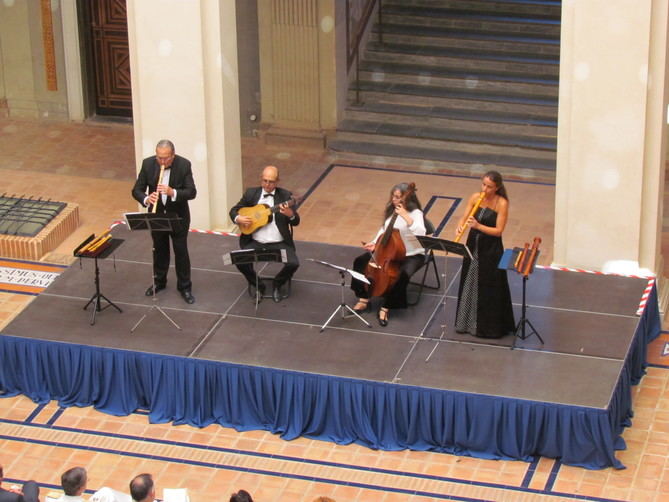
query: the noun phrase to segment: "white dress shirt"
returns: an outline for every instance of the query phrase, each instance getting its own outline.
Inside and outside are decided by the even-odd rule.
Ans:
[[[272,221],[264,226],[256,230],[252,235],[253,240],[263,244],[281,242],[283,241],[283,237],[280,232],[276,224],[275,217],[272,217]],[[275,205],[274,199],[275,191],[271,191],[271,196],[266,196],[264,191],[261,191],[260,197],[257,203],[260,204],[265,204],[271,207]]]
[[[416,238],[417,235],[425,236],[426,232],[423,213],[420,209],[414,209],[409,214],[413,222],[411,226],[408,225],[405,219],[398,215],[393,228],[398,229],[401,237],[406,249],[406,256],[410,256],[418,254],[424,254],[425,251]],[[379,238],[387,227],[392,217],[392,214],[384,223],[383,227],[378,231],[372,242],[376,243]]]

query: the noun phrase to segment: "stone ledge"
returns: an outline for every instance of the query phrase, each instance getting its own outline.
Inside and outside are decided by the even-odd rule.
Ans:
[[[35,236],[31,237],[16,236],[0,234],[0,256],[12,258],[38,261],[45,255],[55,249],[71,234],[76,230],[79,225],[79,205],[72,203],[67,203],[66,207]]]

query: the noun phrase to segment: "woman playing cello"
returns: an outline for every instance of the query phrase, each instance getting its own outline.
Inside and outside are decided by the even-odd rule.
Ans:
[[[466,244],[475,259],[471,260],[465,255],[462,266],[455,325],[457,333],[469,333],[478,337],[491,338],[498,338],[513,332],[515,328],[510,292],[506,272],[497,267],[504,250],[501,236],[507,221],[509,201],[500,173],[496,171],[488,171],[483,177],[481,183],[481,191],[471,195],[465,212],[458,224],[456,241],[469,226],[470,230]]]
[[[385,260],[379,259],[379,255],[386,251],[384,237],[396,230],[399,235],[398,246],[404,248],[403,256],[396,262],[397,272],[385,290],[378,293],[384,299],[378,314],[378,321],[381,326],[387,326],[389,317],[389,309],[406,308],[407,304],[406,290],[410,278],[424,261],[424,250],[414,236],[426,234],[422,208],[415,194],[415,183],[400,183],[392,188],[384,212],[384,223],[372,241],[364,244],[365,253],[354,259],[353,269],[370,277],[369,271],[371,266],[381,270],[386,268]],[[353,309],[357,312],[363,312],[369,309],[369,303],[372,293],[377,293],[373,283],[371,287],[353,278],[351,288],[359,298]]]

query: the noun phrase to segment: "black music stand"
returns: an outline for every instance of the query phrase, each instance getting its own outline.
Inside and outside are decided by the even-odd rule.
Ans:
[[[274,262],[287,263],[287,253],[285,249],[272,249],[260,248],[258,249],[244,249],[232,251],[223,255],[223,259],[224,265],[234,265],[253,264],[255,271],[255,264],[262,262]],[[263,297],[259,289],[260,280],[258,271],[256,271],[255,292],[255,311],[257,312],[258,306]]]
[[[521,317],[514,331],[514,340],[511,346],[511,350],[514,350],[517,339],[524,340],[535,334],[543,346],[544,342],[543,339],[527,317],[526,287],[529,275],[533,273],[540,251],[537,249],[532,260],[529,271],[527,275],[523,274],[522,291],[522,298]],[[523,248],[506,249],[497,268],[508,270],[516,270],[515,263],[519,255],[523,250]],[[532,332],[526,333],[526,325],[530,326]]]
[[[369,280],[361,273],[324,261],[312,259],[306,259],[309,261],[316,262],[331,268],[338,270],[341,278],[341,302],[335,309],[325,323],[321,327],[320,332],[322,333],[327,326],[337,313],[341,311],[342,320],[348,318],[345,313],[348,311],[364,323],[369,328],[371,328],[371,324],[363,318],[349,306],[345,302],[345,279],[347,272],[351,277],[364,282],[362,283],[370,284]]]
[[[125,213],[125,217],[128,228],[132,231],[150,230],[152,232],[170,232],[174,230],[174,224],[182,219],[175,214],[171,213],[162,214],[160,213],[136,212],[134,213]],[[155,276],[153,272],[153,254],[156,250],[152,248],[152,266],[151,270],[152,280],[152,295],[153,303],[150,309],[139,320],[129,331],[134,332],[139,325],[147,316],[154,309],[159,312],[178,329],[181,330],[180,326],[157,304],[156,291]]]
[[[124,241],[123,239],[112,238],[107,246],[99,253],[91,254],[81,253],[80,250],[94,239],[95,235],[91,235],[75,249],[73,253],[75,257],[82,258],[90,258],[94,259],[95,274],[94,278],[95,292],[83,309],[86,310],[89,305],[93,304],[91,320],[90,324],[93,325],[95,324],[96,313],[111,307],[115,308],[120,314],[123,310],[101,293],[100,286],[100,275],[98,259],[105,259],[113,253]],[[106,301],[108,305],[102,306],[102,300]]]
[[[473,257],[469,249],[465,244],[429,236],[415,236],[425,250],[442,251],[446,254],[455,254],[461,256],[469,256],[473,261]],[[444,267],[443,298],[444,316],[446,312],[447,287],[447,276],[448,260],[446,257]],[[436,344],[424,362],[428,362],[439,344]],[[442,326],[442,332],[438,340],[441,341],[445,333],[446,325]],[[422,337],[426,328],[419,334]]]

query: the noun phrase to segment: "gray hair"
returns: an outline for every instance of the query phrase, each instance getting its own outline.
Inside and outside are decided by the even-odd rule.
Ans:
[[[156,148],[162,148],[169,147],[173,153],[175,152],[175,148],[173,143],[169,140],[165,139],[162,139],[157,143]]]

